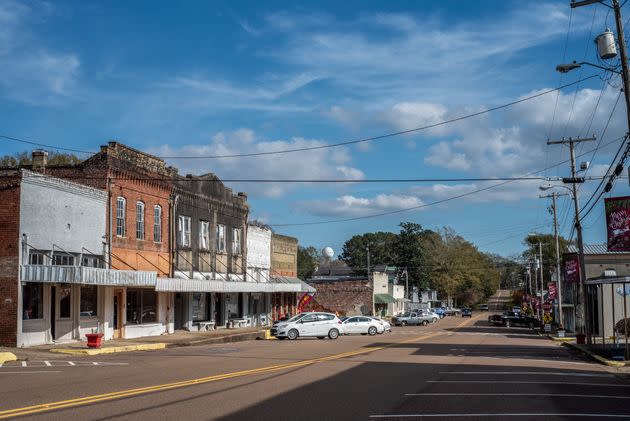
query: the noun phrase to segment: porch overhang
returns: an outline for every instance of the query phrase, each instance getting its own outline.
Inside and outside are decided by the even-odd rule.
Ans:
[[[145,271],[117,270],[79,266],[34,265],[33,265],[20,265],[20,281],[27,282],[60,283],[113,286],[148,287],[153,287],[156,285],[157,273]]]
[[[270,293],[277,292],[302,292],[303,286],[298,283],[259,282],[245,282],[239,281],[190,279],[176,278],[157,278],[156,287],[156,291],[185,292],[216,292],[221,293],[256,292],[266,292]]]
[[[317,292],[315,288],[307,283],[296,277],[287,277],[271,276],[270,278],[273,283],[291,284],[298,285],[299,289],[295,292],[301,292],[312,293]]]

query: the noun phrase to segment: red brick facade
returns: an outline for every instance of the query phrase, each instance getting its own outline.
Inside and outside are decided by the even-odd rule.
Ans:
[[[313,287],[317,290],[315,297],[305,307],[302,311],[323,311],[337,313],[341,316],[368,315],[372,313],[373,299],[373,290],[369,281],[365,280],[353,280],[331,281],[312,283]]]
[[[0,346],[16,346],[17,339],[18,291],[19,251],[20,244],[19,235],[19,214],[20,202],[19,177],[16,172],[15,177],[3,178],[0,182],[0,194],[2,198],[0,202]]]

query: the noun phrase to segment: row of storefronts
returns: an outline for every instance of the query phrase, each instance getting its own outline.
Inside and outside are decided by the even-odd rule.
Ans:
[[[84,339],[85,333],[102,332],[105,339],[142,337],[172,333],[177,329],[193,330],[268,325],[273,319],[295,312],[299,296],[314,290],[297,278],[297,239],[277,235],[267,228],[248,225],[249,207],[245,193],[234,194],[212,174],[201,176],[180,176],[160,159],[111,141],[98,153],[75,166],[47,166],[45,152],[33,152],[33,164],[16,169],[0,169],[0,346],[29,346],[59,341]]]

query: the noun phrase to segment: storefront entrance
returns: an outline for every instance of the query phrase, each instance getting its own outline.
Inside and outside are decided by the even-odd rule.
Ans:
[[[122,338],[122,332],[123,310],[123,293],[121,290],[117,290],[114,292],[113,313],[113,338]]]

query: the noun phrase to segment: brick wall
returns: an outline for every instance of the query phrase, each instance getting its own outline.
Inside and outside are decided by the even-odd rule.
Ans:
[[[16,173],[14,176],[4,177],[0,180],[0,346],[16,346],[17,340],[18,286],[19,256],[19,213],[20,201],[19,178]]]
[[[340,316],[367,315],[372,313],[372,288],[370,284],[367,280],[344,280],[344,281],[312,283],[317,291],[315,298],[306,305],[303,311],[325,311],[334,313],[338,312]]]

